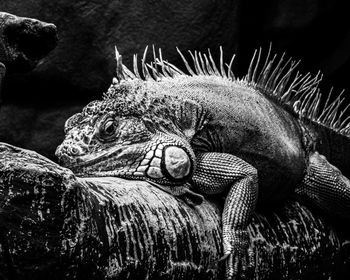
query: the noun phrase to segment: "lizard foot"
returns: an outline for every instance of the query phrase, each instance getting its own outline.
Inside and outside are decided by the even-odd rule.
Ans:
[[[247,230],[239,230],[233,231],[224,229],[223,234],[223,242],[224,256],[218,261],[226,261],[225,279],[229,280],[238,279],[244,279],[248,278],[252,275],[254,266],[254,262],[253,251],[249,247],[250,243],[250,239]]]

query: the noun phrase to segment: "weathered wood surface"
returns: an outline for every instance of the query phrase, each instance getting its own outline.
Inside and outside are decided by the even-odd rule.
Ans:
[[[202,205],[192,208],[181,201],[144,182],[138,181],[130,181],[114,178],[77,178],[70,171],[59,166],[36,153],[0,143],[0,279],[221,279],[223,275],[223,265],[216,262],[222,253],[220,219],[220,203],[205,201]],[[341,248],[341,238],[320,217],[310,212],[306,207],[294,202],[290,202],[276,213],[255,214],[249,228],[256,265],[253,279],[328,279],[335,267]]]

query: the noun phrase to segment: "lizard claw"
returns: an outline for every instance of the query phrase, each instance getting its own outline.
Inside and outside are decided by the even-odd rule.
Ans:
[[[245,279],[249,275],[251,275],[252,270],[254,266],[253,261],[253,257],[252,250],[249,249],[250,242],[249,237],[247,230],[238,230],[234,231],[230,230],[224,230],[223,235],[224,252],[225,252],[224,256],[219,261],[226,260],[226,279],[230,280],[238,278],[241,279]]]

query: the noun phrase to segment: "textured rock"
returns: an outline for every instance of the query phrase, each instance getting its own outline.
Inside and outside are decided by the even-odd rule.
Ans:
[[[55,25],[43,22],[35,19],[20,17],[7,13],[1,12],[0,10],[0,62],[5,65],[9,74],[12,72],[18,72],[31,70],[41,58],[45,57],[57,44],[57,33]]]
[[[221,242],[220,201],[206,201],[200,206],[192,208],[183,202],[141,181],[128,181],[116,178],[77,178],[70,171],[59,166],[36,153],[0,143],[0,279],[203,279],[219,279],[223,274],[222,264],[217,265],[217,261],[222,253]],[[310,212],[306,207],[294,202],[290,202],[276,213],[256,214],[249,227],[255,258],[255,279],[328,279],[330,274],[334,269],[341,246],[341,239],[320,217]]]
[[[57,31],[55,25],[43,22],[30,18],[18,17],[14,15],[0,11],[0,105],[2,105],[2,92],[5,74],[24,72],[31,70],[36,66],[39,60],[47,55],[57,44]],[[4,115],[0,111],[0,118],[5,118],[2,123],[8,125],[7,119],[9,115]]]

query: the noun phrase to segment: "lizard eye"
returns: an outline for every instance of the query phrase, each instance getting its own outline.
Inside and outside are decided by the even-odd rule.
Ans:
[[[115,120],[108,118],[100,127],[99,131],[99,135],[102,140],[107,141],[113,140],[115,135],[116,135],[117,130],[117,126]]]

